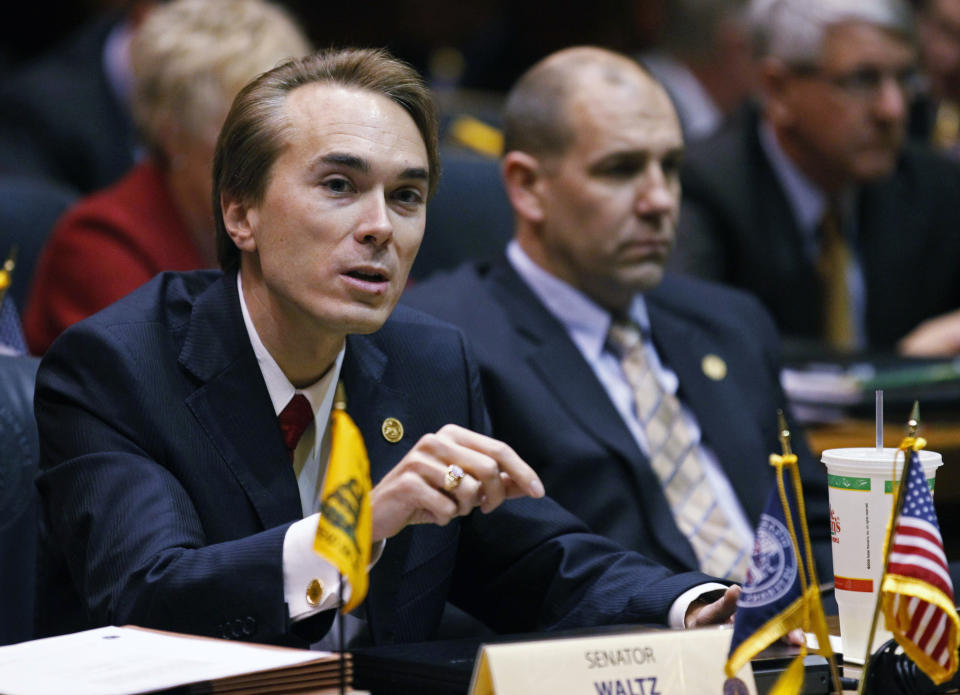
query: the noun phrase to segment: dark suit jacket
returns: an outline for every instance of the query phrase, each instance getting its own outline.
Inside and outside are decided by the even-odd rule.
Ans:
[[[120,102],[109,83],[103,67],[103,49],[109,33],[121,19],[117,13],[107,13],[82,26],[72,35],[43,55],[5,78],[0,85],[0,173],[39,177],[68,185],[79,193],[88,193],[106,186],[119,178],[133,164],[137,137],[128,107]]]
[[[754,294],[767,306],[784,338],[816,339],[820,334],[822,299],[814,263],[805,252],[802,239],[786,197],[761,146],[758,134],[758,112],[751,107],[731,126],[707,141],[690,146],[682,174],[684,198],[672,264],[675,269],[739,287]],[[863,268],[866,293],[866,330],[868,347],[887,351],[922,320],[960,307],[960,204],[960,166],[921,146],[906,147],[892,176],[861,188],[859,199],[857,251]]]
[[[36,543],[38,508],[33,482],[39,457],[39,446],[32,406],[35,376],[39,360],[35,357],[0,355],[0,559],[0,645],[14,644],[31,638],[33,633],[33,613],[34,599],[33,574],[36,561]]]
[[[211,271],[162,275],[104,311],[68,329],[47,353],[39,369],[36,404],[42,451],[39,485],[44,513],[40,554],[39,625],[42,634],[109,624],[133,624],[192,633],[301,644],[291,630],[283,597],[281,551],[287,525],[301,517],[299,496],[271,403],[242,322],[235,277]],[[411,526],[389,540],[371,575],[371,588],[364,607],[373,642],[420,641],[432,636],[447,598],[501,632],[618,622],[664,622],[672,599],[707,578],[699,574],[676,575],[601,538],[585,534],[582,525],[549,500],[517,500],[486,516],[478,512],[444,526]],[[350,412],[363,433],[376,482],[424,435],[451,421],[483,432],[487,426],[477,373],[457,329],[401,307],[377,334],[349,337],[342,373]],[[387,443],[379,430],[386,416],[401,420],[406,434],[398,444]]]
[[[466,265],[453,274],[438,276],[407,290],[402,301],[460,326],[477,356],[494,435],[512,445],[541,475],[549,495],[582,518],[592,529],[679,571],[697,567],[694,551],[677,527],[657,477],[596,376],[566,332],[504,259],[491,264]],[[776,334],[768,316],[750,296],[694,279],[667,275],[661,285],[645,295],[657,354],[679,376],[679,397],[695,414],[706,442],[715,452],[754,528],[764,507],[773,476],[767,457],[778,451],[776,410],[785,406],[778,378],[779,362]],[[800,459],[819,573],[828,578],[832,569],[825,472],[812,458],[802,436],[796,436],[793,445]],[[701,360],[710,353],[721,357],[727,365],[727,376],[718,382],[705,376]]]

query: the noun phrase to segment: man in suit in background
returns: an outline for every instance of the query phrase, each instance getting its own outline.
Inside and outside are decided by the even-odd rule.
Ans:
[[[672,0],[663,6],[664,18],[662,31],[653,47],[637,55],[638,59],[666,89],[675,107],[686,143],[707,137],[719,129],[730,115],[736,112],[753,92],[754,65],[752,49],[745,13],[748,4],[747,0]]]
[[[740,287],[758,296],[771,312],[783,336],[798,347],[798,359],[812,351],[898,350],[907,355],[952,355],[960,352],[960,232],[960,168],[923,145],[905,144],[908,102],[913,91],[916,62],[910,8],[901,0],[774,0],[753,14],[761,41],[760,108],[750,108],[735,125],[690,148],[683,172],[684,203],[679,225],[676,269]]]
[[[166,273],[63,334],[45,357],[38,375],[36,408],[42,446],[39,486],[44,511],[40,563],[40,629],[43,634],[125,623],[199,634],[302,645],[327,634],[341,581],[329,563],[312,549],[324,469],[331,444],[327,423],[338,381],[344,386],[348,410],[362,432],[371,461],[374,556],[369,595],[346,624],[347,636],[379,643],[426,640],[436,632],[446,598],[503,633],[617,622],[656,622],[689,627],[730,618],[739,589],[721,587],[719,600],[703,599],[715,585],[701,573],[678,574],[593,534],[549,499],[541,499],[543,488],[535,473],[508,446],[490,437],[476,370],[459,330],[404,307],[392,315],[423,233],[426,202],[439,176],[435,112],[427,89],[412,69],[377,50],[328,51],[287,63],[257,78],[237,96],[215,149],[214,180],[219,256],[223,272]]]
[[[505,109],[505,149],[501,170],[514,215],[513,239],[499,261],[470,264],[407,289],[403,301],[461,326],[477,356],[495,436],[510,444],[539,474],[551,496],[586,521],[591,528],[676,570],[694,569],[742,580],[749,564],[754,534],[772,478],[768,455],[779,450],[776,409],[783,408],[776,332],[767,314],[750,295],[690,278],[664,275],[664,265],[672,246],[680,198],[679,169],[684,147],[677,116],[664,89],[632,59],[599,48],[579,47],[556,52],[531,68],[510,92]],[[829,576],[830,555],[825,476],[813,460],[801,436],[794,440],[806,486],[810,525],[822,574]],[[624,329],[633,329],[633,346],[624,346]]]
[[[960,157],[960,0],[913,0],[917,10],[917,31],[920,56],[922,87],[911,104],[909,130],[912,135],[930,143],[955,158]]]

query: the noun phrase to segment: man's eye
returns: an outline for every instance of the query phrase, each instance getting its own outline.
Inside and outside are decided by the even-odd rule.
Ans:
[[[668,176],[674,176],[679,174],[681,167],[682,160],[678,157],[671,157],[664,160],[661,165],[663,173]]]
[[[346,193],[352,191],[353,189],[352,185],[349,180],[341,177],[325,179],[322,184],[323,186],[332,192],[337,193]]]
[[[395,197],[402,203],[409,205],[417,205],[423,202],[424,198],[420,191],[410,188],[402,189],[397,192]]]
[[[863,90],[873,90],[879,87],[882,81],[883,77],[882,73],[876,69],[865,68],[853,72],[844,77],[849,88]]]
[[[625,160],[612,163],[605,169],[604,173],[608,176],[623,178],[629,178],[634,176],[641,170],[641,163],[631,160]]]

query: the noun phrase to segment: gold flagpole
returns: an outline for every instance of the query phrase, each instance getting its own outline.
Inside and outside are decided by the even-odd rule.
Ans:
[[[338,567],[338,605],[336,613],[338,632],[339,672],[339,695],[345,695],[346,683],[345,650],[345,619],[342,609],[344,605],[344,587],[345,577]],[[333,410],[346,411],[347,404],[345,388],[342,381],[338,380],[336,387],[333,406]]]
[[[791,434],[789,430],[782,410],[778,408],[777,413],[778,419],[779,437],[784,457],[792,456],[791,439]],[[834,657],[831,648],[827,658],[833,685],[836,695],[842,695],[842,686]],[[811,549],[808,542],[809,534],[804,532],[805,555],[812,568],[813,562]],[[814,584],[817,580],[816,575],[807,577],[808,584]],[[798,515],[801,519],[801,523],[805,523],[802,514],[798,509]],[[803,591],[802,595],[806,596],[806,587],[802,587]],[[801,578],[803,575],[803,568],[800,568]],[[810,625],[808,605],[808,626]],[[820,645],[822,649],[824,645]]]
[[[893,475],[896,491],[894,503],[888,526],[884,545],[883,564],[880,581],[877,587],[877,595],[864,659],[864,663],[857,692],[858,695],[863,695],[870,665],[872,647],[882,600],[882,582],[888,571],[891,535],[903,505],[904,489],[904,478],[908,469],[907,455],[904,451],[904,460],[899,480]],[[919,403],[915,400],[907,426],[907,437],[912,440],[916,435],[919,425]],[[895,457],[894,462],[894,474],[895,470]]]

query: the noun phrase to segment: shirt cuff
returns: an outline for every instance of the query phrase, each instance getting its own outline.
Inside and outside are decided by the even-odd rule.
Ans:
[[[322,611],[337,608],[339,588],[341,579],[337,568],[312,549],[320,514],[316,513],[290,525],[284,537],[283,550],[284,595],[291,621],[299,621]],[[369,570],[381,557],[386,540],[382,540],[372,545]],[[349,582],[344,579],[343,599],[345,603],[350,599],[352,589]]]
[[[684,622],[688,608],[692,602],[707,592],[718,590],[725,590],[728,586],[718,583],[712,582],[698,585],[688,590],[679,596],[673,603],[670,608],[668,615],[668,625],[672,628],[684,629],[686,627]]]

